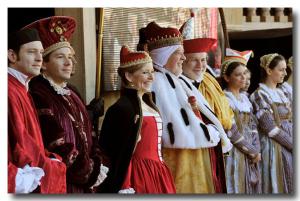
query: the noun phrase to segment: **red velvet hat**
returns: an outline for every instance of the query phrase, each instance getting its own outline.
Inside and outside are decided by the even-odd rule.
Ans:
[[[152,22],[148,24],[145,30],[146,40],[147,38],[148,47],[149,51],[160,48],[168,46],[177,45],[182,45],[182,41],[183,41],[181,34],[178,29],[169,27],[165,28],[161,27],[155,22]]]
[[[210,38],[195,38],[197,39],[185,40],[183,41],[184,51],[184,53],[195,53],[204,52],[208,52],[212,50],[216,47],[217,41],[216,39]]]
[[[191,53],[208,52],[215,49],[217,46],[217,40],[212,38],[201,38],[197,37],[195,32],[194,25],[195,22],[193,10],[191,13],[191,18],[189,19],[181,26],[180,31],[182,35],[184,40],[183,43],[184,49],[184,53]]]
[[[128,46],[124,45],[126,46],[122,46],[120,53],[120,68],[127,68],[131,66],[137,65],[139,64],[152,63],[152,60],[148,53],[144,51],[134,51],[130,50]]]
[[[67,16],[51,16],[53,17],[44,18],[36,21],[28,25],[21,29],[32,28],[34,28],[38,30],[41,40],[45,50],[43,56],[45,56],[57,49],[64,47],[68,47],[73,51],[74,51],[69,42],[68,42],[75,30],[76,26],[76,21],[74,18]]]

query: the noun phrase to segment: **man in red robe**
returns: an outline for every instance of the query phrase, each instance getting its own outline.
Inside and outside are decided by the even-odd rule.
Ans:
[[[39,74],[42,63],[42,54],[44,50],[38,34],[37,30],[33,29],[26,29],[9,35],[8,40],[8,130],[8,193],[29,193],[33,192],[38,193],[66,193],[66,168],[65,164],[61,162],[61,158],[57,155],[49,153],[44,147],[40,128],[36,111],[33,105],[32,99],[28,92],[28,83],[31,78]]]

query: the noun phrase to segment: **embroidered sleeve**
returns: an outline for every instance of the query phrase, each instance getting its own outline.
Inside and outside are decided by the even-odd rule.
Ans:
[[[252,145],[256,147],[258,149],[256,150],[261,150],[260,141],[258,132],[257,127],[258,122],[256,118],[252,112],[250,114],[250,127],[252,131],[251,136],[252,141]]]
[[[250,96],[250,100],[253,106],[253,112],[258,120],[262,114],[263,115],[265,112],[270,111],[272,113],[273,113],[272,109],[270,105],[271,105],[271,101],[268,97],[266,93],[261,90],[257,90]]]
[[[259,150],[254,146],[247,141],[246,140],[243,135],[241,135],[236,124],[235,123],[231,126],[233,127],[228,131],[228,136],[233,145],[242,152],[246,154],[249,158],[255,158],[255,157],[259,152]]]
[[[287,148],[288,150],[292,150],[293,145],[291,136],[279,127],[276,125],[276,121],[274,117],[274,112],[270,104],[271,104],[266,97],[263,92],[259,91],[258,91],[251,95],[251,100],[253,104],[254,112],[257,118],[258,122],[259,128],[262,132],[264,134],[273,139],[283,146]]]
[[[266,112],[257,120],[259,120],[260,128],[263,132],[264,133],[277,142],[291,151],[293,148],[293,146],[292,137],[287,133],[279,127],[276,124],[273,115],[269,113],[271,112]]]

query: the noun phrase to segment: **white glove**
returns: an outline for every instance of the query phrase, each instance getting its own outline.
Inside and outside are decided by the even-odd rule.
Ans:
[[[91,188],[99,186],[105,179],[107,176],[107,174],[109,170],[109,168],[105,166],[102,164],[101,164],[100,168],[100,172],[98,176],[97,180],[93,186]]]
[[[135,190],[132,188],[127,188],[129,189],[125,189],[119,190],[119,192],[117,193],[122,194],[135,194]]]
[[[28,164],[23,167],[25,168],[18,168],[18,171],[16,177],[16,182],[15,193],[29,193],[36,189],[40,183],[41,178],[45,175],[44,170],[38,167],[30,167]]]
[[[219,133],[219,137],[221,140],[222,152],[224,153],[229,152],[232,148],[233,147],[232,143],[231,143],[229,138],[228,138],[226,133],[224,132],[226,131],[222,131],[220,132],[215,125],[211,124],[208,125],[212,125],[208,128],[212,128],[216,131],[214,132],[218,132]]]

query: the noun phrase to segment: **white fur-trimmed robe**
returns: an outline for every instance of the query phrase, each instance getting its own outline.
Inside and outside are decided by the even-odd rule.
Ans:
[[[206,125],[209,132],[210,137],[211,141],[208,141],[203,130],[199,124],[206,124],[198,118],[194,113],[188,101],[188,96],[186,90],[182,87],[184,87],[179,78],[167,70],[163,68],[159,68],[160,72],[156,72],[154,81],[152,86],[152,90],[155,94],[156,104],[160,110],[163,122],[163,133],[162,137],[163,143],[163,147],[169,148],[192,149],[207,148],[216,146],[220,140],[220,134],[217,127],[212,125]],[[174,143],[172,144],[170,139],[170,135],[168,129],[168,124],[172,125],[174,136]],[[187,115],[188,121],[188,125],[186,125],[181,113],[180,109],[184,109]],[[174,83],[174,89],[170,82]]]
[[[215,129],[214,132],[217,133],[222,141],[222,147],[223,153],[227,152],[232,148],[232,144],[227,136],[226,132],[225,132],[221,123],[212,110],[209,104],[201,93],[192,83],[191,79],[183,75],[179,75],[179,79],[185,91],[188,95],[189,96],[194,96],[196,99],[198,108],[202,114],[202,117],[204,114],[206,118],[210,120],[211,124],[208,124],[207,127],[212,127]]]

